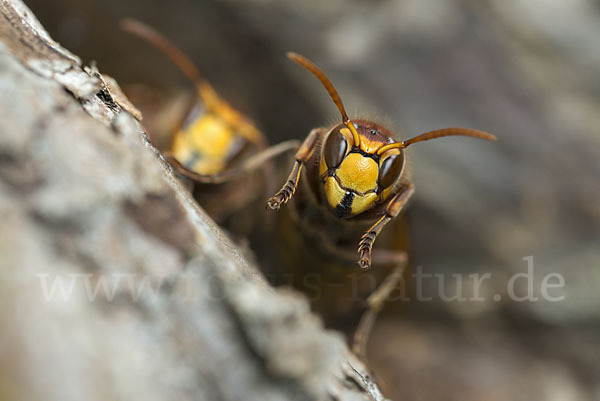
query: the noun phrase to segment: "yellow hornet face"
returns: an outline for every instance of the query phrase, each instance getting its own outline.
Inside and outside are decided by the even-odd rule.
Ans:
[[[187,168],[198,174],[209,175],[217,174],[226,169],[232,158],[236,156],[247,142],[259,144],[263,141],[262,135],[254,125],[241,114],[220,98],[208,84],[204,84],[198,88],[200,101],[188,117],[188,122],[174,136],[171,151],[176,159]]]
[[[236,136],[231,126],[227,124],[220,118],[212,114],[205,114],[195,120],[187,127],[175,134],[172,149],[174,157],[181,162],[184,166],[197,173],[209,175],[218,173],[224,169],[231,156],[239,149],[240,143],[236,140]]]
[[[322,155],[320,165],[320,175],[323,179],[324,191],[329,205],[333,210],[335,215],[340,218],[347,218],[355,216],[368,210],[387,197],[393,185],[399,177],[403,166],[403,156],[400,149],[394,149],[386,152],[381,155],[377,155],[377,150],[386,143],[375,144],[372,138],[365,137],[364,141],[370,146],[354,146],[352,134],[344,124],[338,124],[329,134],[322,149]],[[358,129],[362,140],[363,134],[360,125]]]

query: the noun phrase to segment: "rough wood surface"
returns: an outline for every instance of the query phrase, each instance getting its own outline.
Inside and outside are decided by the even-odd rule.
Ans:
[[[72,400],[142,399],[147,400],[247,400],[320,399],[352,400],[383,399],[361,364],[353,358],[338,335],[323,330],[318,319],[310,313],[307,303],[297,294],[271,288],[188,195],[147,140],[129,105],[117,93],[114,81],[109,90],[94,68],[83,68],[79,59],[52,40],[26,6],[20,0],[0,0],[0,237],[0,400],[19,399]],[[71,292],[64,300],[59,287],[48,297],[56,280],[61,278]],[[102,284],[114,286],[114,293],[104,296]],[[99,292],[90,299],[89,289]]]

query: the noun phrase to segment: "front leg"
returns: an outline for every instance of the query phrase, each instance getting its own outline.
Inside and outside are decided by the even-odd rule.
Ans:
[[[249,174],[255,170],[266,167],[268,161],[284,153],[298,148],[299,141],[295,140],[289,140],[262,150],[245,160],[239,167],[228,169],[212,175],[200,174],[189,169],[179,162],[171,152],[164,152],[163,154],[170,165],[180,174],[190,179],[195,182],[205,184],[220,184],[232,181]]]
[[[363,234],[359,243],[358,253],[360,258],[358,262],[361,268],[368,269],[371,265],[371,255],[373,243],[385,225],[392,219],[398,215],[414,191],[413,183],[409,181],[403,185],[397,194],[393,198],[388,201],[385,214]]]
[[[273,210],[277,210],[292,197],[296,190],[304,164],[310,159],[314,152],[321,132],[320,128],[312,130],[300,147],[295,156],[295,162],[291,172],[285,184],[274,196],[267,200],[267,207]]]

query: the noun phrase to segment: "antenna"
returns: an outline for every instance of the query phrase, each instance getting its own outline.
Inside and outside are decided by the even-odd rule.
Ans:
[[[325,88],[341,114],[343,123],[346,124],[352,133],[355,147],[360,145],[360,138],[354,126],[350,120],[346,112],[341,99],[337,91],[329,79],[322,70],[309,60],[303,56],[293,52],[288,52],[287,57],[308,70],[319,79]]]
[[[419,135],[408,140],[387,145],[384,146],[378,150],[378,156],[390,149],[394,149],[396,148],[401,149],[405,148],[414,143],[420,142],[442,137],[451,136],[465,136],[494,141],[498,140],[495,136],[486,132],[478,130],[465,128],[445,128],[427,132]]]

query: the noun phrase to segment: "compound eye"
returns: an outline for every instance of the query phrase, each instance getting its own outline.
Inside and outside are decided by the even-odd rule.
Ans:
[[[334,168],[338,166],[342,161],[345,155],[348,148],[348,144],[346,139],[344,135],[340,133],[339,129],[336,129],[330,133],[326,141],[324,148],[324,155],[326,163],[328,168]]]
[[[402,153],[399,154],[395,154],[388,157],[382,162],[379,172],[379,184],[381,188],[386,188],[390,186],[396,181],[400,174],[402,170],[404,158]]]

